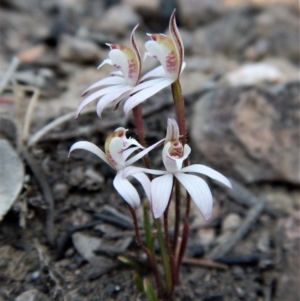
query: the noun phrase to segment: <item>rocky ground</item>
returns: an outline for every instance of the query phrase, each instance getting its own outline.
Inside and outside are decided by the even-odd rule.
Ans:
[[[138,22],[137,39],[141,50],[147,38],[146,32],[167,32],[168,19],[174,7],[178,7],[177,18],[185,47],[185,59],[187,66],[181,78],[187,108],[186,112],[190,144],[192,148],[191,162],[209,165],[232,179],[233,191],[227,191],[208,181],[214,196],[213,218],[206,223],[196,208],[192,208],[191,220],[191,232],[186,258],[194,260],[184,263],[181,272],[181,285],[175,293],[175,300],[228,301],[242,300],[253,301],[300,301],[299,288],[300,195],[299,186],[299,3],[292,1],[191,0],[165,1],[140,1],[136,0],[110,1],[83,0],[45,1],[2,0],[0,4],[0,106],[1,198],[0,247],[0,300],[35,301],[57,300],[84,301],[117,300],[145,300],[145,297],[136,293],[132,280],[133,270],[116,259],[120,255],[132,256],[143,263],[144,259],[135,242],[131,221],[124,202],[112,188],[113,171],[91,154],[79,152],[67,158],[69,148],[76,141],[87,140],[101,146],[107,134],[120,126],[128,128],[131,136],[136,137],[131,117],[124,119],[121,107],[113,113],[105,111],[101,120],[96,115],[91,104],[78,120],[74,120],[74,112],[81,100],[80,94],[90,84],[108,74],[109,68],[95,69],[108,55],[107,41],[128,45],[131,30]],[[170,90],[166,89],[143,104],[147,141],[149,145],[164,137],[167,117],[174,115]],[[153,166],[160,167],[160,153],[154,150],[151,156]],[[150,59],[145,62],[144,71],[152,69],[157,62]],[[151,278],[146,267],[143,275]],[[45,126],[56,121],[48,131]],[[11,59],[17,55],[19,63]]]

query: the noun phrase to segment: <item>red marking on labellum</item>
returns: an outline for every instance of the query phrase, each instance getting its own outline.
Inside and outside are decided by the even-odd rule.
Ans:
[[[167,71],[171,73],[176,71],[176,53],[175,55],[174,51],[171,51],[166,57],[166,65]]]
[[[111,152],[107,150],[106,155],[108,161],[114,166],[118,165],[117,164],[117,163],[112,157],[110,153]]]
[[[129,69],[128,73],[128,77],[132,79],[133,78],[135,77],[136,71],[136,65],[133,59],[129,60],[128,61],[128,65]]]
[[[153,41],[157,41],[157,39],[155,35],[151,35],[150,37]]]

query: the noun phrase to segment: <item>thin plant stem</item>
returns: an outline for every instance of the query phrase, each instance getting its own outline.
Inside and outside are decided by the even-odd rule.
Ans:
[[[162,259],[165,273],[166,283],[166,289],[168,300],[173,300],[171,299],[172,291],[172,277],[170,264],[168,255],[164,239],[162,233],[160,221],[159,219],[155,219],[155,225],[157,230],[157,234],[158,240],[160,247]]]
[[[139,231],[137,218],[135,212],[135,211],[132,207],[128,205],[128,208],[131,214],[133,221],[134,230],[135,230],[137,244],[138,244],[146,254],[148,258],[152,271],[154,276],[157,289],[159,295],[163,294],[162,293],[162,289],[161,285],[158,271],[156,263],[153,255],[149,249],[145,246],[141,239],[141,237]]]
[[[177,274],[175,261],[174,257],[174,253],[171,246],[170,236],[169,235],[168,219],[169,205],[170,207],[171,197],[170,199],[166,209],[164,213],[164,217],[163,222],[164,220],[164,227],[165,237],[167,249],[171,271],[172,279],[172,293],[177,282]]]
[[[179,181],[175,178],[175,219],[174,234],[172,246],[173,252],[175,252],[177,245],[179,232],[180,218],[180,185]]]
[[[186,248],[188,240],[189,234],[189,224],[190,206],[190,196],[187,192],[187,201],[185,217],[184,225],[183,229],[182,240],[180,247],[177,264],[178,278],[179,280],[179,268],[182,262]]]
[[[149,206],[148,204],[144,204],[143,207],[143,212],[144,224],[146,241],[146,245],[149,250],[154,254],[154,240],[151,231],[151,226],[149,214]]]
[[[133,113],[134,121],[138,136],[140,144],[144,147],[146,147],[146,143],[144,135],[143,125],[142,110],[141,104],[140,104],[133,108]],[[150,162],[149,157],[150,156],[146,155],[143,157],[146,168],[150,169]],[[149,177],[151,181],[152,176],[150,174]]]

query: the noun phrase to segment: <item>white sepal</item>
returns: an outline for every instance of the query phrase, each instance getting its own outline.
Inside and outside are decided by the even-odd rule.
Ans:
[[[124,178],[122,174],[123,170],[120,170],[114,179],[113,184],[115,188],[122,197],[133,209],[137,209],[140,205],[140,198],[137,191],[133,185],[125,178]]]
[[[135,107],[161,90],[168,86],[172,83],[172,80],[168,78],[162,78],[157,84],[151,87],[145,89],[135,94],[128,99],[124,105],[124,111],[126,115]]]
[[[169,173],[154,179],[151,183],[151,206],[153,214],[156,219],[160,217],[164,212],[165,211],[169,201],[172,189],[173,181],[173,175]]]
[[[165,139],[163,139],[145,149],[128,160],[126,161],[125,165],[127,166],[131,165],[138,160],[143,157],[149,152],[161,144]]]
[[[204,218],[207,220],[211,217],[212,210],[213,204],[213,200],[211,192],[208,186],[204,180],[199,177],[192,175],[185,174],[181,172],[179,172],[174,174],[175,176],[188,192],[195,203],[200,210]]]
[[[73,144],[69,152],[69,157],[71,153],[71,152],[75,150],[76,149],[81,149],[86,150],[93,153],[101,159],[106,163],[113,168],[114,168],[107,159],[106,155],[102,150],[92,143],[85,141],[81,141],[79,142],[75,142],[77,143]]]
[[[188,172],[199,173],[207,176],[211,178],[220,182],[226,186],[230,188],[232,188],[232,186],[229,180],[224,176],[220,173],[213,169],[207,166],[198,164],[194,164],[187,167],[182,168],[181,171],[182,172]]]

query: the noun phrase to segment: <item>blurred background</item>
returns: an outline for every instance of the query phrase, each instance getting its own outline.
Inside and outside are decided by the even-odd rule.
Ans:
[[[110,224],[88,225],[101,217],[96,214],[109,209],[105,205],[116,206],[127,214],[125,206],[115,192],[108,190],[114,173],[90,154],[74,155],[74,159],[67,159],[68,149],[76,141],[87,140],[102,146],[106,135],[118,126],[128,127],[134,136],[132,120],[123,118],[122,105],[114,114],[107,108],[101,121],[91,109],[75,121],[73,116],[81,99],[81,92],[95,81],[107,76],[112,69],[108,67],[95,70],[108,54],[106,43],[116,43],[130,46],[129,39],[133,27],[139,22],[136,38],[142,55],[145,51],[146,33],[168,33],[168,22],[173,9],[177,8],[176,17],[185,48],[186,67],[180,79],[186,103],[189,141],[193,149],[191,163],[203,162],[235,180],[245,189],[264,200],[266,204],[244,236],[223,259],[211,256],[230,267],[226,272],[187,266],[183,270],[186,279],[177,295],[178,300],[262,300],[299,301],[299,242],[300,238],[299,183],[299,55],[299,2],[292,0],[105,0],[67,0],[55,1],[27,0],[0,0],[0,15],[0,171],[1,188],[0,225],[0,300],[51,300],[133,300],[134,291],[128,270],[120,268],[114,257],[109,259],[81,249],[100,249],[99,237],[107,236],[108,244],[116,240],[111,233],[121,231]],[[195,258],[206,256],[239,229],[254,203],[238,201],[239,197],[229,196],[216,186],[212,186],[215,201],[214,218],[207,226],[199,214],[193,212],[191,217],[192,229],[191,245],[197,246],[196,251],[190,246],[188,255]],[[164,137],[167,116],[174,116],[170,90],[166,89],[143,104],[148,144]],[[148,58],[143,65],[143,73],[158,65],[156,61]],[[153,165],[160,166],[160,155],[154,152]],[[77,227],[84,225],[90,232],[83,234]],[[44,128],[53,121],[51,129]],[[103,268],[104,261],[111,264]],[[26,299],[31,294],[35,299]],[[203,284],[200,289],[197,280]]]

